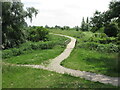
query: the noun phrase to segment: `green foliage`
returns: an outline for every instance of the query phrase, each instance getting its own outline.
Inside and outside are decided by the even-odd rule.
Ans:
[[[117,40],[118,41],[116,37],[109,37],[104,33],[93,33],[87,32],[83,32],[79,35],[81,36],[80,39],[77,39],[77,46],[78,48],[82,48],[86,49],[95,50],[100,52],[113,53],[113,52],[118,53],[120,49],[119,48],[117,44]]]
[[[81,30],[84,31],[85,31],[85,24],[84,17],[83,17],[81,25]]]
[[[94,42],[87,42],[85,43],[79,44],[78,46],[79,48],[83,48],[87,49],[94,50],[102,52],[112,53],[115,52],[119,52],[119,49],[117,45],[111,43],[109,44],[101,44]]]
[[[120,13],[120,1],[118,0],[119,1],[116,0],[111,2],[110,1],[109,8],[109,9],[106,13],[106,21],[108,21],[108,23],[111,19],[115,19],[116,23],[118,23],[119,28],[120,26],[120,15],[119,17]]]
[[[3,2],[2,5],[2,44],[4,48],[2,49],[10,48],[20,44],[24,42],[25,42],[25,35],[23,31],[23,28],[27,26],[26,25],[25,18],[30,18],[32,21],[32,16],[35,15],[37,15],[38,12],[39,11],[32,7],[31,8],[27,8],[27,10],[26,12],[23,8],[23,4],[20,2]]]
[[[85,23],[84,16],[81,23],[81,30],[84,31],[89,31],[90,27],[88,16]]]
[[[74,27],[76,31],[79,31],[81,29],[77,26]]]
[[[5,59],[3,58],[8,58],[14,56],[19,56],[19,55],[31,52],[33,50],[38,50],[51,49],[56,46],[59,45],[60,47],[64,47],[71,41],[68,41],[70,39],[68,39],[64,37],[51,35],[50,37],[49,35],[49,41],[44,41],[46,42],[41,41],[37,42],[32,42],[30,41],[26,43],[24,43],[15,48],[14,48],[3,50],[2,58]],[[67,42],[65,41],[67,40]]]
[[[108,38],[110,37],[102,38],[98,38],[100,37],[96,38],[92,37],[89,39],[89,42],[95,42],[103,44],[116,43],[117,39],[113,37]]]
[[[118,33],[117,36],[117,44],[120,45],[120,33]]]
[[[105,12],[102,13],[98,11],[95,12],[93,17],[91,19],[91,24],[92,28],[91,31],[94,32],[99,31],[99,29],[105,26],[105,33],[109,36],[116,36],[117,34],[116,33],[119,33],[115,31],[117,30],[114,30],[114,28],[111,28],[112,27],[115,26],[110,23],[114,23],[112,22],[116,23],[117,26],[120,27],[120,19],[119,14],[120,16],[120,9],[119,11],[120,5],[120,1],[111,1],[109,5],[109,9]],[[110,27],[111,29],[110,31]]]
[[[106,38],[108,36],[104,33],[96,33],[91,37],[98,38]]]
[[[48,30],[42,27],[32,27],[29,32],[28,40],[36,42],[43,40],[45,41],[49,38],[47,36],[48,34]]]
[[[98,31],[103,25],[103,19],[104,19],[102,14],[100,13],[102,12],[96,11],[95,12],[93,17],[92,17],[90,22],[92,27],[91,31],[94,32]]]
[[[36,43],[32,42],[28,42],[24,44],[23,45],[22,47],[18,48],[13,48],[9,50],[4,50],[3,52],[3,56],[1,57],[6,58],[13,56],[17,56],[24,53],[29,52],[32,50],[45,49],[50,49],[54,47],[55,46],[55,42],[51,41],[47,41],[49,42],[38,42]]]
[[[118,29],[119,30],[117,26],[114,24],[110,24],[106,26],[105,27],[104,32],[107,36],[112,37],[116,37],[118,33]]]

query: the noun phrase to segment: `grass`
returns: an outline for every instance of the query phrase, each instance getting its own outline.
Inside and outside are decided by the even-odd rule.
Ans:
[[[19,56],[15,56],[10,58],[4,59],[3,60],[4,62],[16,64],[40,64],[44,62],[49,60],[50,59],[54,58],[61,53],[64,49],[65,48],[62,48],[59,46],[55,47],[53,49],[39,50],[33,50],[31,53],[23,54]]]
[[[83,71],[87,71],[96,73],[103,74],[110,76],[119,76],[118,71],[116,69],[117,66],[116,65],[117,62],[115,61],[118,61],[114,59],[117,59],[117,53],[116,55],[114,54],[102,53],[92,50],[88,50],[80,48],[78,50],[78,48],[74,50],[69,57],[70,58],[68,58],[61,63],[64,66],[70,68],[79,70]]]
[[[50,40],[56,42],[57,44],[51,49],[46,49],[40,50],[42,49],[33,50],[29,52],[16,56],[13,56],[9,58],[3,59],[3,62],[11,63],[16,64],[46,64],[50,62],[46,62],[50,59],[53,59],[54,58],[64,51],[65,47],[65,43],[64,42],[69,39],[67,39],[67,38],[59,36],[54,35],[50,35],[49,38]],[[26,46],[27,48],[26,44],[21,45],[19,48],[24,47]]]
[[[92,82],[78,77],[74,77],[66,74],[60,74],[53,72],[39,69],[35,69],[26,67],[21,67],[6,65],[3,64],[3,76],[2,80],[3,88],[111,88],[115,89],[115,88],[117,89],[118,88],[109,84],[105,84],[107,85],[97,82]]]
[[[50,32],[53,33],[66,35],[76,37],[80,37],[81,31],[70,30],[66,30],[54,29],[49,29]]]
[[[110,76],[115,76],[113,77],[120,76],[120,74],[118,72],[119,68],[118,70],[118,55],[117,53],[113,53],[101,52],[94,50],[90,50],[87,48],[79,48],[79,45],[83,44],[81,43],[86,43],[83,41],[88,41],[90,37],[91,37],[95,34],[91,32],[85,32],[70,30],[61,30],[57,29],[59,30],[49,30],[52,32],[56,33],[60,33],[75,37],[77,40],[76,46],[75,48],[69,57],[70,58],[68,58],[61,63],[61,65],[65,66],[66,67],[79,70],[92,72],[96,73],[103,74]],[[82,34],[82,38],[81,36]]]
[[[78,77],[74,77],[66,74],[60,74],[53,72],[39,69],[35,69],[26,67],[22,67],[12,66],[6,64],[7,63],[24,64],[40,64],[44,63],[50,59],[55,57],[61,53],[64,49],[66,44],[64,42],[68,39],[63,37],[53,35],[49,37],[51,41],[55,41],[57,44],[56,46],[51,49],[39,50],[37,49],[27,53],[22,54],[18,56],[15,56],[8,58],[2,60],[6,63],[3,65],[3,72],[2,70],[3,75],[3,79],[2,84],[3,82],[3,88],[116,88],[117,90],[117,87],[115,87],[109,84],[101,84],[103,83],[89,81]],[[110,53],[112,54],[105,53],[101,53],[97,51],[93,50],[90,50],[82,48],[78,48],[78,44],[82,43],[82,39],[85,40],[92,36],[94,34],[90,32],[85,32],[69,30],[68,31],[64,30],[50,30],[50,32],[54,33],[58,33],[68,35],[77,38],[78,42],[75,48],[71,54],[69,58],[68,58],[63,62],[62,63],[63,66],[75,69],[88,71],[98,73],[100,73],[113,76],[117,76],[117,74],[112,67],[115,67],[115,63],[114,65],[117,54]]]

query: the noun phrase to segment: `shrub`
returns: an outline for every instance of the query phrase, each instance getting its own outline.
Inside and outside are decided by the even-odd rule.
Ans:
[[[93,42],[84,42],[86,43],[79,44],[78,47],[80,48],[84,48],[91,49],[92,50],[97,48],[98,44],[99,43]]]
[[[48,30],[42,27],[34,27],[30,29],[29,34],[28,40],[36,42],[39,41],[44,40],[42,41],[46,41],[48,39],[47,36],[49,32],[48,31]]]
[[[93,37],[98,38],[106,38],[108,36],[104,33],[95,33],[93,36]]]
[[[2,58],[10,58],[8,57],[13,56],[12,51],[13,50],[6,50],[2,52]]]
[[[119,52],[119,47],[116,45],[111,43],[109,44],[101,44],[94,42],[84,42],[86,43],[79,44],[78,47],[80,48],[84,48],[92,50],[96,50],[102,52],[106,52],[110,53],[115,52]]]
[[[91,37],[91,39],[90,37],[88,41],[95,42],[103,44],[116,43],[117,39],[114,37],[103,37],[99,38],[101,37],[98,37],[94,38],[96,37]]]
[[[118,51],[118,46],[114,44],[108,44],[107,47],[107,51],[110,52],[118,52],[119,50]]]
[[[12,50],[11,48],[13,56],[17,56],[23,53],[23,51],[18,48],[13,48]]]
[[[107,36],[112,37],[116,37],[118,33],[118,27],[114,24],[110,24],[106,26],[105,27],[104,32]]]
[[[12,56],[16,56],[29,52],[33,50],[42,49],[49,49],[53,48],[56,44],[54,43],[57,43],[52,41],[49,41],[45,42],[39,42],[33,43],[35,42],[29,42],[22,45],[17,48],[12,48],[8,50],[4,50],[3,53],[2,58],[7,58]]]
[[[106,51],[106,49],[107,47],[102,44],[98,44],[97,48],[96,49],[97,51],[101,51],[102,52]]]

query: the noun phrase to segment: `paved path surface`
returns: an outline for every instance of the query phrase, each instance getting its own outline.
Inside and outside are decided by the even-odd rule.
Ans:
[[[72,75],[72,76],[84,78],[87,80],[93,81],[97,81],[105,84],[109,84],[108,83],[113,85],[116,86],[120,85],[120,83],[118,83],[118,79],[120,78],[116,77],[112,77],[99,74],[87,72],[85,71],[74,70],[72,69],[66,68],[60,65],[61,62],[68,57],[75,46],[76,39],[72,37],[64,35],[58,34],[54,34],[57,35],[58,35],[70,38],[71,40],[71,41],[67,46],[65,50],[58,56],[52,60],[51,59],[51,63],[47,66],[46,67],[41,65],[16,65],[19,66],[26,66],[34,68],[43,69],[51,71],[53,71],[64,74],[65,73]]]

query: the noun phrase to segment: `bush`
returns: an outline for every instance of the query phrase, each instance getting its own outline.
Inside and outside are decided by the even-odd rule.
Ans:
[[[23,50],[22,50],[18,48],[13,48],[12,50],[11,48],[13,56],[17,56],[23,53]]]
[[[98,51],[105,52],[107,47],[106,46],[102,44],[98,44],[98,45],[96,49]]]
[[[96,42],[102,44],[103,44],[116,43],[117,39],[114,37],[98,37],[94,38],[96,37],[91,37],[91,39],[90,37],[88,41],[92,42]]]
[[[94,37],[105,38],[108,36],[104,33],[96,33],[92,36]]]
[[[118,29],[119,30],[117,26],[114,24],[110,24],[106,26],[105,27],[104,32],[107,36],[112,37],[116,37],[118,33]]]
[[[44,40],[42,41],[46,41],[48,39],[47,36],[49,32],[48,31],[48,30],[42,27],[35,27],[34,25],[34,27],[30,29],[29,34],[28,40],[36,42]]]
[[[92,50],[96,50],[102,52],[106,52],[110,53],[115,52],[119,52],[119,47],[117,45],[110,43],[112,44],[101,44],[94,42],[84,42],[86,43],[79,44],[78,47],[80,48],[84,48]]]
[[[98,43],[94,42],[84,42],[86,43],[79,44],[78,47],[81,48],[86,48],[92,50],[97,48],[98,47]]]
[[[110,52],[118,52],[119,50],[118,46],[114,44],[108,44],[107,47],[107,51]]]
[[[29,42],[25,44],[24,43],[22,47],[22,44],[21,47],[16,48],[12,48],[8,50],[4,50],[3,53],[2,58],[7,58],[13,56],[17,56],[23,54],[27,52],[29,52],[33,50],[42,49],[50,49],[54,47],[56,45],[55,42],[51,41],[47,41],[49,42],[39,42],[35,43],[33,42]]]

